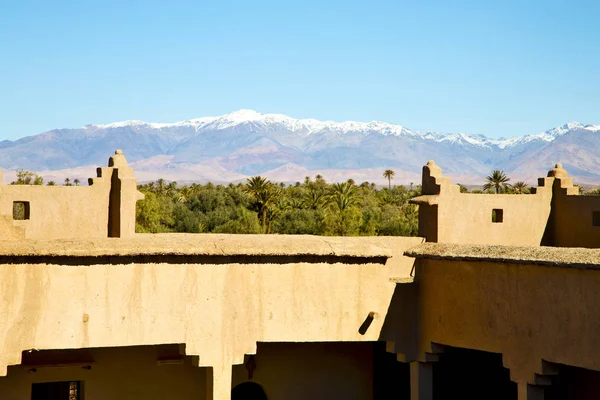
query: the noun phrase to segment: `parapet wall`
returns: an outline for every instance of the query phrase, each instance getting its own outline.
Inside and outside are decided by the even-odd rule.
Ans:
[[[574,187],[572,179],[568,177],[567,173],[559,163],[549,174],[556,177],[553,186],[552,214],[548,226],[548,233],[544,244],[563,247],[581,247],[596,248],[600,247],[600,196],[580,196],[578,187]]]
[[[256,342],[320,342],[343,341],[351,342],[386,340],[380,338],[398,278],[409,278],[413,260],[402,255],[404,251],[422,242],[421,238],[411,237],[377,238],[340,238],[293,235],[139,234],[133,238],[116,240],[110,239],[0,242],[0,343],[0,376],[6,374],[6,366],[20,364],[22,351],[32,349],[59,349],[128,346],[180,343],[186,345],[186,354],[199,356],[200,366],[214,366],[215,387],[220,386],[221,399],[231,392],[231,364],[243,364],[244,354],[256,354]]]
[[[417,339],[405,345],[408,352],[416,344],[419,348],[411,357],[421,359],[437,345],[467,348],[502,354],[504,366],[510,369],[512,381],[526,381],[532,384],[543,378],[548,363],[562,364],[600,371],[600,362],[595,354],[600,348],[598,333],[600,310],[597,305],[600,300],[600,249],[563,249],[547,247],[475,246],[427,243],[408,250],[406,254],[417,258],[415,281],[419,288]]]
[[[125,157],[118,149],[114,156],[109,158],[109,168],[98,168],[96,177],[89,180],[89,186],[46,186],[24,185],[2,185],[0,180],[0,230],[3,240],[41,239],[98,238],[107,237],[127,237],[135,234],[135,203],[144,196],[137,191],[136,182],[132,169],[128,167]],[[21,220],[15,220],[12,213],[16,202],[21,209]]]
[[[423,169],[423,195],[412,200],[412,203],[419,205],[419,235],[426,237],[427,241],[445,243],[494,244],[540,245],[551,210],[552,190],[549,186],[536,187],[535,194],[527,195],[512,195],[500,194],[496,195],[461,193],[458,185],[451,184],[449,178],[442,175],[442,171],[432,160]]]
[[[560,164],[550,171],[547,177],[538,179],[538,186],[531,189],[531,194],[526,195],[504,194],[483,194],[461,193],[458,185],[451,184],[450,179],[442,175],[442,170],[431,160],[423,168],[423,195],[410,201],[419,205],[419,235],[425,237],[428,242],[467,244],[511,245],[582,247],[600,247],[600,196],[579,196],[579,191]]]

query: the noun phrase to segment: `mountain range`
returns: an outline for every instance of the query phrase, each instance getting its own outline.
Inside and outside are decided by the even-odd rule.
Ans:
[[[294,118],[277,114],[263,114],[250,110],[241,110],[218,117],[208,117],[172,123],[151,123],[135,120],[101,125],[89,125],[75,129],[57,129],[13,141],[0,141],[0,168],[7,170],[27,169],[38,172],[48,180],[60,180],[66,178],[86,178],[94,175],[95,166],[105,165],[108,157],[117,148],[122,149],[140,182],[161,178],[183,182],[235,182],[259,174],[281,182],[301,181],[307,176],[323,175],[328,181],[339,181],[351,178],[357,182],[368,181],[382,184],[388,182],[382,177],[383,169],[393,169],[396,173],[394,183],[420,182],[421,167],[432,158],[456,183],[479,184],[492,169],[502,169],[515,181],[520,179],[533,184],[537,177],[543,176],[560,161],[577,183],[599,184],[600,178],[600,125],[587,125],[571,122],[538,134],[492,140],[482,135],[412,130],[402,126],[379,122],[336,122]],[[10,172],[5,174],[5,181],[12,179]]]

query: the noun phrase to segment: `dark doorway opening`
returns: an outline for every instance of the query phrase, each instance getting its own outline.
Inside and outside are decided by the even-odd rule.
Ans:
[[[254,382],[244,382],[234,387],[232,391],[231,398],[233,400],[267,400],[267,396],[262,387],[258,384]]]
[[[387,352],[385,342],[375,342],[373,345],[373,396],[374,400],[410,400],[410,363],[398,362],[396,354]]]
[[[559,364],[555,364],[558,370],[558,374],[552,377],[552,385],[545,387],[545,399],[552,400],[568,399],[587,400],[595,400],[600,398],[600,372],[582,368]]]
[[[481,399],[492,400],[516,400],[518,396],[518,388],[516,383],[510,380],[510,371],[503,366],[501,354],[451,347],[445,347],[438,362],[433,362],[433,393],[436,400],[448,399],[477,400]]]

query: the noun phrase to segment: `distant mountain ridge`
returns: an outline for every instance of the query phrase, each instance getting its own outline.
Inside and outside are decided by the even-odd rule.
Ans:
[[[252,110],[241,110],[218,117],[207,117],[171,123],[150,123],[142,121],[127,121],[101,125],[89,125],[75,129],[57,129],[13,141],[0,141],[0,168],[11,170],[22,168],[60,176],[85,166],[104,165],[108,156],[117,148],[122,148],[141,181],[162,177],[169,180],[226,182],[242,180],[246,177],[261,174],[279,181],[296,181],[320,173],[331,180],[343,180],[351,177],[356,181],[366,180],[384,183],[380,170],[389,168],[396,169],[396,183],[418,182],[422,166],[431,158],[459,183],[480,183],[492,168],[504,169],[511,178],[531,181],[544,174],[557,162],[561,162],[570,173],[584,183],[600,183],[600,161],[596,156],[600,149],[600,125],[587,125],[571,122],[538,134],[498,139],[491,139],[481,135],[412,130],[403,126],[380,122],[336,122],[311,119],[295,119],[281,114],[262,114]]]

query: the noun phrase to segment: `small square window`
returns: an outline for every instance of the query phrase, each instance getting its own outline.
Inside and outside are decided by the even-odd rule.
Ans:
[[[600,211],[593,211],[592,214],[592,226],[600,226]]]
[[[492,212],[492,222],[495,223],[502,223],[503,221],[503,209],[493,209]]]
[[[29,202],[21,201],[16,201],[14,202],[13,203],[13,219],[16,220],[29,220],[30,218],[30,204]]]

